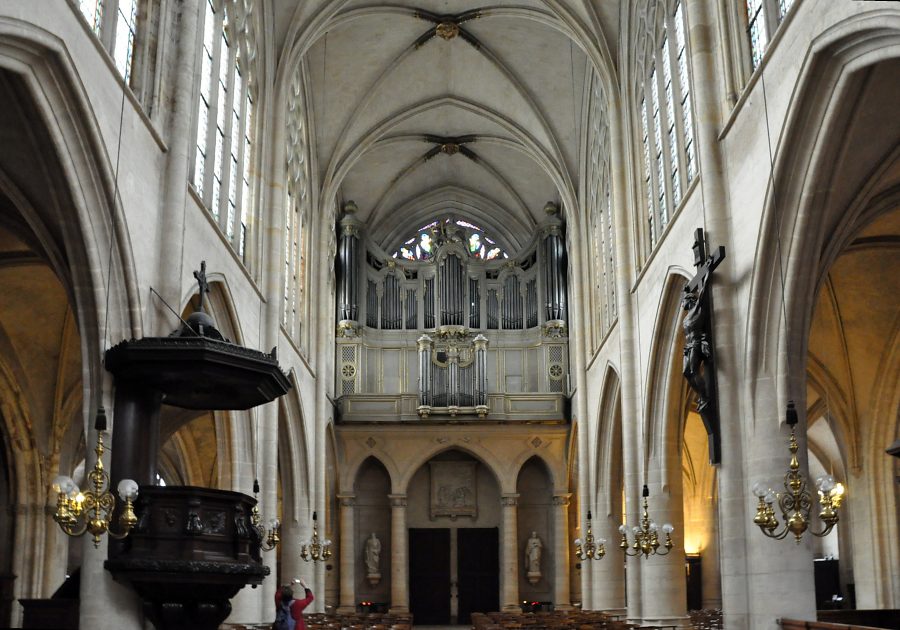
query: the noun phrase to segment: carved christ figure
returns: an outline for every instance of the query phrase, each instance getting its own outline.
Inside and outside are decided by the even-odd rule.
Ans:
[[[704,375],[705,367],[701,366],[710,358],[710,345],[706,332],[708,315],[703,307],[703,299],[708,276],[705,272],[700,278],[696,288],[692,290],[686,285],[681,303],[685,312],[683,327],[685,339],[683,365],[683,374],[692,389],[698,394],[698,411],[702,412],[709,403],[709,396]]]

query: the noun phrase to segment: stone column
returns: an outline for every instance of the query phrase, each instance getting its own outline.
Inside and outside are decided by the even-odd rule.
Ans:
[[[407,506],[407,494],[388,494],[391,506],[391,612],[408,612],[409,606],[408,584],[409,582],[407,553],[408,555]]]
[[[599,494],[593,527],[595,539],[606,538],[606,556],[599,561],[590,561],[592,578],[592,605],[594,610],[603,610],[626,614],[625,601],[625,576],[622,553],[618,546],[620,538],[618,527],[621,523],[622,502],[620,497],[608,497],[614,490]],[[616,488],[615,483],[611,488]]]
[[[517,504],[519,493],[501,494],[502,513],[501,517],[502,537],[500,579],[501,601],[501,611],[520,611],[518,587],[518,577],[519,573],[517,533]]]
[[[556,610],[572,610],[571,599],[569,563],[570,543],[568,539],[569,534],[568,527],[568,509],[571,497],[570,493],[553,495],[555,529],[556,533],[555,548],[556,552],[554,601]]]
[[[337,495],[340,505],[340,556],[339,560],[340,572],[340,592],[338,614],[354,613],[356,609],[355,584],[355,550],[356,546],[354,526],[355,507],[355,494]]]
[[[638,560],[643,564],[641,589],[642,597],[642,615],[644,623],[648,625],[662,625],[689,628],[690,624],[686,609],[686,588],[684,548],[684,535],[682,498],[680,492],[665,492],[660,489],[661,485],[657,482],[648,500],[648,512],[651,522],[657,523],[660,528],[660,551],[665,551],[663,546],[664,536],[661,530],[664,523],[672,523],[675,528],[672,537],[674,545],[670,552],[663,556],[655,554],[645,559],[639,556]],[[629,526],[639,525],[641,522],[632,522]],[[629,534],[629,541],[633,541],[633,534]],[[680,489],[680,482],[673,487]],[[655,476],[659,476],[658,469]]]

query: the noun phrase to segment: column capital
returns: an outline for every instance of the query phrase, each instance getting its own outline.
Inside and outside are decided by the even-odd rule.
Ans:
[[[356,495],[354,494],[337,494],[336,497],[339,501],[341,507],[352,507],[355,505]]]
[[[407,494],[388,494],[388,499],[389,497],[391,507],[407,507]]]
[[[553,504],[557,506],[569,506],[571,501],[572,493],[553,494]]]
[[[507,493],[501,495],[501,504],[504,506],[516,506],[520,495],[519,493]]]

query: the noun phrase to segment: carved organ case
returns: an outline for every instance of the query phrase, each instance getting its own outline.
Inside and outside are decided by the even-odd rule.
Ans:
[[[522,253],[505,252],[475,225],[451,216],[425,226],[393,254],[368,241],[351,210],[342,218],[338,262],[338,287],[335,389],[342,421],[417,421],[439,417],[502,420],[564,420],[568,382],[568,366],[566,257],[562,221],[552,212]]]

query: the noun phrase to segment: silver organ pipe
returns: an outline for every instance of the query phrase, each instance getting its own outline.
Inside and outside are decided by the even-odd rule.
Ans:
[[[450,253],[441,263],[438,271],[439,275],[439,282],[441,313],[441,325],[463,325],[464,301],[464,265],[458,256]]]
[[[434,278],[425,278],[424,305],[424,326],[426,329],[435,328],[435,306],[434,283]]]
[[[526,286],[526,315],[527,319],[526,328],[532,328],[538,326],[538,313],[536,279],[530,279]]]
[[[406,289],[406,318],[405,327],[409,330],[417,329],[417,293],[415,289]]]
[[[523,310],[523,299],[520,291],[519,280],[516,275],[510,275],[506,277],[503,285],[502,326],[505,329],[521,329],[523,322],[522,312]]]
[[[459,368],[459,357],[458,350],[455,346],[451,346],[448,353],[448,396],[447,407],[459,407],[460,382]]]
[[[378,326],[378,303],[376,283],[370,280],[367,283],[367,289],[366,306],[367,310],[366,315],[366,324],[368,327],[375,328]]]
[[[355,205],[350,202],[345,207],[346,214],[341,221],[341,226],[338,256],[339,260],[338,307],[338,314],[339,320],[346,320],[357,321],[358,316],[359,284],[359,230],[360,222],[354,217]]]
[[[433,379],[431,355],[432,347],[432,339],[427,335],[423,335],[417,340],[419,359],[419,413],[425,415],[433,404]]]
[[[468,326],[476,329],[480,327],[480,300],[479,281],[474,278],[469,278],[468,284],[469,288],[469,293],[468,298],[470,307],[469,310],[469,322]]]
[[[488,329],[499,329],[499,310],[498,295],[496,289],[489,289],[488,294],[487,307],[488,311],[487,318],[487,325]]]

